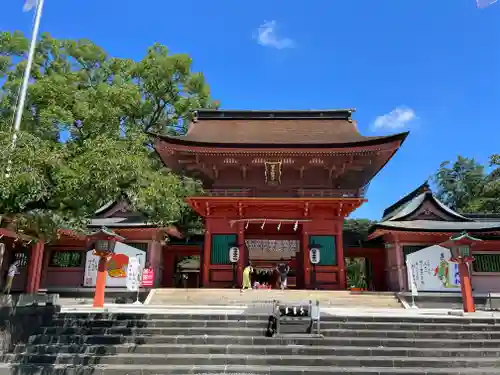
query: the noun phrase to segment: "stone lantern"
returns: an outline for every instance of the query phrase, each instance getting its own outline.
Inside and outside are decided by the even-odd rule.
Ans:
[[[468,233],[464,232],[458,235],[450,237],[450,239],[439,245],[448,248],[451,252],[451,257],[450,262],[458,263],[458,269],[459,273],[464,312],[475,312],[475,305],[472,291],[472,287],[470,275],[470,264],[475,260],[471,255],[471,249],[475,244],[482,240],[472,237]]]
[[[111,231],[103,226],[99,231],[87,236],[87,241],[89,248],[93,249],[93,254],[99,257],[93,306],[101,308],[104,307],[104,301],[106,281],[106,269],[107,263],[111,258],[114,253],[116,242],[123,241],[126,239]]]

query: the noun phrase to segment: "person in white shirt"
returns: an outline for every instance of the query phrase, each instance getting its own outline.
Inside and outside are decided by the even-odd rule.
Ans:
[[[18,262],[14,261],[9,267],[7,274],[6,283],[4,289],[4,294],[10,294],[14,277],[19,273],[18,270]]]

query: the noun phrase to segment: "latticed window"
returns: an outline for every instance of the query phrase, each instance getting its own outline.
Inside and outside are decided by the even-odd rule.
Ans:
[[[473,271],[479,273],[500,273],[500,253],[487,254],[485,253],[479,254],[473,254],[475,261],[472,263]]]

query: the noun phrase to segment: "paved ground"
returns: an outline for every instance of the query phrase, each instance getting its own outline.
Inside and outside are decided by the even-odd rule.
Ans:
[[[333,306],[337,307],[352,306],[362,306],[368,308],[392,308],[399,309],[403,308],[394,293],[388,292],[374,292],[352,293],[348,291],[327,291],[297,290],[249,290],[242,292],[237,289],[156,289],[150,292],[145,304],[158,305],[243,305],[270,303],[275,300],[288,303],[306,303],[309,301],[319,301],[322,306]]]
[[[319,300],[322,314],[329,315],[354,316],[437,316],[441,317],[462,315],[476,318],[492,317],[500,319],[500,312],[491,312],[481,311],[471,314],[465,314],[460,310],[456,310],[440,308],[426,309],[404,309],[393,293],[351,293],[347,291],[275,290],[250,290],[242,293],[236,289],[156,289],[149,296],[144,305],[124,304],[105,304],[105,309],[93,309],[91,299],[61,299],[63,312],[83,312],[140,313],[153,314],[157,313],[186,314],[268,314],[272,313],[273,301],[277,300],[289,303],[306,303],[310,300],[314,301]]]
[[[226,306],[194,306],[176,305],[166,306],[144,305],[140,306],[131,304],[127,305],[106,304],[103,309],[98,309],[94,308],[90,305],[66,306],[62,308],[62,312],[69,313],[99,313],[103,312],[110,313],[128,313],[151,314],[180,314],[203,315],[215,314],[242,315],[256,313],[270,313],[271,310],[265,306],[260,309],[250,305]],[[462,313],[460,310],[436,309],[370,309],[360,307],[350,308],[322,307],[321,310],[322,315],[339,316],[365,316],[375,317],[379,316],[390,317],[446,317],[455,318]],[[471,318],[495,318],[500,320],[500,312],[489,312],[479,311],[479,312],[468,314],[463,314],[464,317]]]

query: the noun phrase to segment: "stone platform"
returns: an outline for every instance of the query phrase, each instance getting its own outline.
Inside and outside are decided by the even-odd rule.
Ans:
[[[243,305],[272,303],[272,301],[277,300],[287,303],[314,301],[319,300],[321,306],[326,307],[355,307],[378,308],[403,308],[395,293],[387,292],[366,292],[332,291],[294,290],[246,290],[241,293],[239,289],[153,289],[146,300],[146,304],[158,306],[181,305]]]

